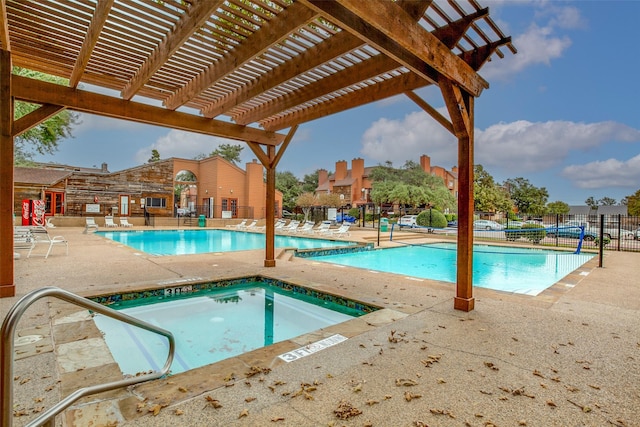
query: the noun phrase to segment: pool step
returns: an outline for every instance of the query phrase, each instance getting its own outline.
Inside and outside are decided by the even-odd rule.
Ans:
[[[290,261],[294,256],[295,248],[279,248],[279,251],[277,255],[276,254],[276,259],[281,259],[286,261]]]

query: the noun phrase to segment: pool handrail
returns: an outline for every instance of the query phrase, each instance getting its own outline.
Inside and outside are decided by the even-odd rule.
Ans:
[[[169,352],[166,362],[161,370],[153,373],[136,376],[115,381],[81,388],[72,393],[28,423],[27,427],[46,425],[55,426],[55,416],[82,397],[164,377],[169,371],[175,355],[175,340],[171,332],[136,318],[110,308],[57,287],[50,286],[38,289],[27,294],[14,304],[7,315],[0,330],[0,358],[2,362],[0,366],[0,377],[2,381],[0,389],[1,412],[0,427],[11,427],[13,416],[13,381],[14,335],[19,320],[29,306],[43,297],[55,297],[68,302],[146,330],[165,336],[169,342]]]

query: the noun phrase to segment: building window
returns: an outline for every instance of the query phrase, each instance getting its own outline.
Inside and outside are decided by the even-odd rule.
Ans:
[[[150,208],[166,208],[166,198],[147,197],[145,205]]]

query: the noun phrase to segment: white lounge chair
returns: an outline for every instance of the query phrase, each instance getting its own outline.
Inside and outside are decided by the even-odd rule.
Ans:
[[[27,257],[28,258],[33,255],[44,256],[44,258],[47,258],[51,252],[54,246],[58,246],[63,245],[66,247],[66,253],[68,256],[68,243],[66,239],[62,236],[50,236],[46,228],[42,226],[36,226],[31,228],[31,232],[34,239],[34,243],[29,250]],[[37,244],[43,244],[48,245],[46,252],[43,254],[33,254],[33,249],[39,245]]]
[[[299,226],[300,222],[301,221],[295,220],[291,220],[288,225],[284,226],[280,229],[277,231],[284,232],[289,232],[293,230]]]
[[[46,227],[49,228],[56,228],[56,226],[51,222],[51,218],[47,218],[46,221]]]
[[[107,228],[116,227],[117,229],[118,225],[113,221],[113,216],[105,216],[105,225]]]
[[[257,227],[257,224],[258,220],[253,220],[251,223],[242,228],[243,231],[255,231],[260,229],[260,227]]]
[[[247,219],[243,219],[240,223],[233,225],[227,225],[228,228],[232,228],[241,229],[245,227],[247,222]]]
[[[125,227],[132,227],[134,226],[130,223],[129,223],[127,218],[126,217],[124,218],[119,218],[120,226]]]
[[[349,230],[351,224],[347,223],[343,223],[338,229],[331,229],[325,232],[321,234],[325,236],[338,237],[347,237],[350,235]]]
[[[309,234],[321,234],[329,230],[331,226],[331,221],[323,221],[323,222],[319,224],[316,228],[312,230]]]
[[[315,225],[316,224],[312,221],[307,221],[301,226],[291,230],[290,232],[293,233],[299,234],[303,234],[311,232],[311,231]]]
[[[95,221],[93,217],[86,217],[85,220],[86,221],[85,228],[82,234],[86,234],[91,231],[93,232],[98,231],[99,227],[97,223]]]

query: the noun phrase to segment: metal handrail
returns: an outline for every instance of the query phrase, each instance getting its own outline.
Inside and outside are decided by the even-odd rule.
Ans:
[[[11,309],[2,324],[0,339],[0,358],[3,362],[0,366],[0,376],[2,383],[0,390],[1,414],[0,427],[8,427],[12,426],[13,410],[13,375],[14,341],[15,330],[19,320],[29,306],[43,297],[54,297],[149,331],[165,336],[169,342],[169,352],[168,357],[162,369],[156,373],[142,375],[107,383],[82,388],[72,393],[29,423],[27,427],[46,425],[53,425],[54,417],[82,397],[139,383],[160,378],[167,374],[173,361],[175,350],[175,340],[171,332],[146,322],[56,287],[44,287],[28,294],[21,298]]]

